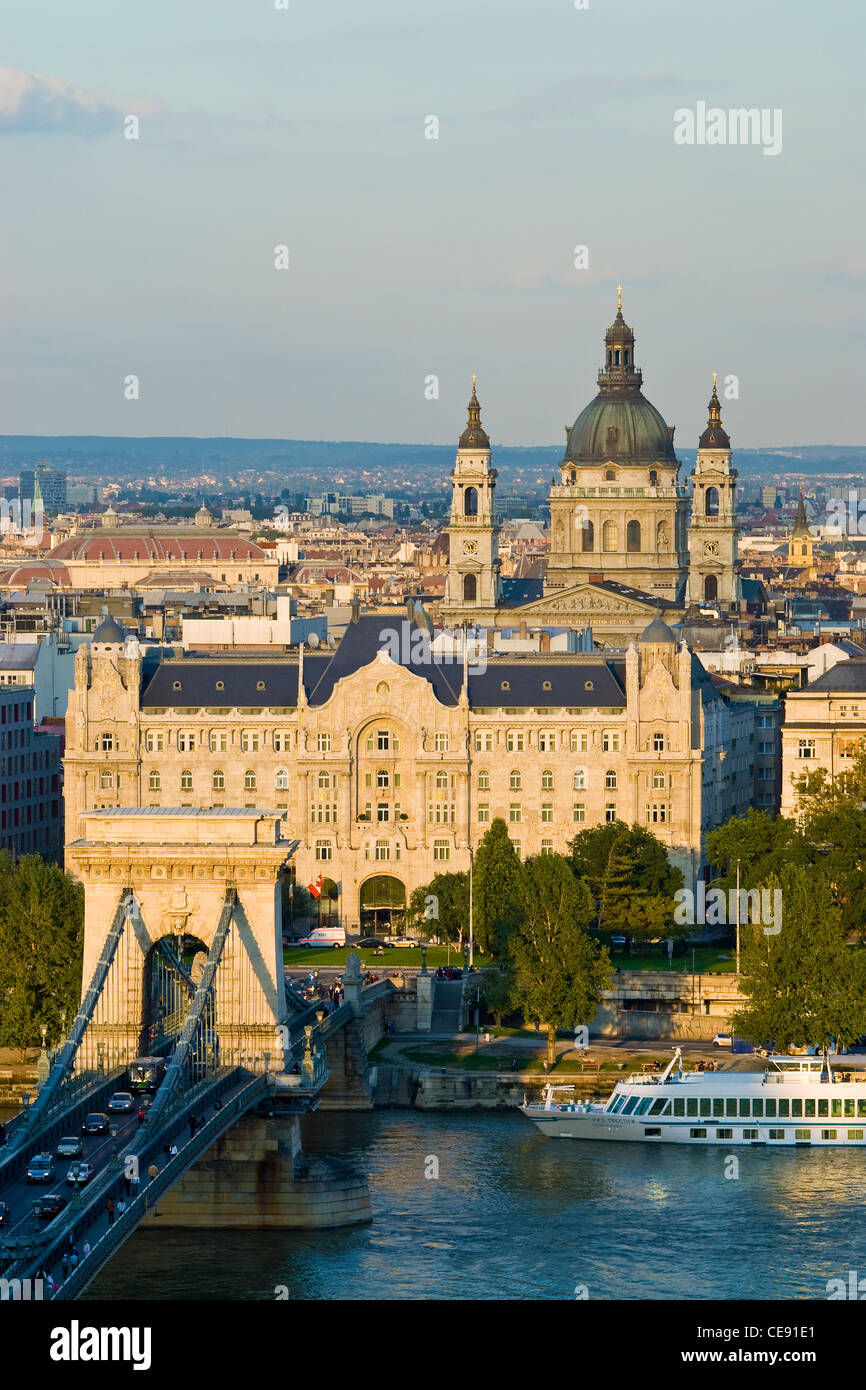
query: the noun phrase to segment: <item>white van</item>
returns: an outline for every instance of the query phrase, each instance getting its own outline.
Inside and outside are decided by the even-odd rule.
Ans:
[[[345,947],[347,943],[346,932],[343,926],[316,927],[308,936],[298,940],[295,944],[307,947]]]

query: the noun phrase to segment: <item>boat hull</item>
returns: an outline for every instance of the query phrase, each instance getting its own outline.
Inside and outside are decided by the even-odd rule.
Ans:
[[[866,1147],[866,1138],[849,1138],[847,1128],[837,1124],[831,1132],[837,1137],[823,1139],[822,1130],[827,1130],[827,1123],[810,1129],[811,1138],[797,1138],[793,1126],[749,1126],[749,1137],[744,1136],[744,1127],[690,1122],[647,1125],[606,1113],[584,1113],[521,1107],[521,1111],[546,1136],[572,1139],[646,1143],[650,1144],[673,1143],[693,1146],[752,1147]],[[646,1129],[654,1129],[657,1133],[647,1134]],[[697,1129],[705,1132],[697,1135],[692,1132]],[[774,1136],[781,1131],[785,1138]],[[755,1130],[758,1137],[750,1137]],[[774,1138],[769,1132],[772,1127]]]

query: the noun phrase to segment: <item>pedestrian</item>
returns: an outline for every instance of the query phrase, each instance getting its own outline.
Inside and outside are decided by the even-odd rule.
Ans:
[[[121,1196],[116,1205],[117,1216],[120,1217],[124,1214],[127,1208],[126,1201]]]
[[[156,1162],[152,1162],[148,1169],[148,1176],[150,1181],[153,1181],[158,1176],[159,1172]]]
[[[178,1148],[176,1144],[172,1143],[169,1148],[169,1160],[176,1158],[178,1155]]]
[[[130,1195],[132,1200],[136,1199],[138,1195],[140,1182],[140,1178],[137,1172],[130,1176]]]
[[[70,1255],[64,1250],[61,1261],[61,1265],[62,1275],[64,1280],[68,1277],[70,1269]]]
[[[113,1225],[115,1217],[116,1204],[113,1198],[110,1195],[106,1200],[105,1209],[108,1215],[109,1225]]]
[[[91,1247],[89,1242],[86,1238],[82,1246],[82,1258],[86,1259],[89,1255],[91,1251]]]
[[[79,1257],[77,1249],[73,1249],[69,1257],[70,1265],[73,1270],[76,1268],[79,1262]]]
[[[216,1112],[222,1110],[222,1104],[221,1099],[217,1098],[214,1103],[214,1111]]]

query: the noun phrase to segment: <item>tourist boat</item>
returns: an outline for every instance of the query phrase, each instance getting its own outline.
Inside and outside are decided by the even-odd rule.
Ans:
[[[844,1065],[834,1068],[819,1057],[770,1056],[763,1071],[684,1072],[680,1047],[662,1074],[638,1074],[619,1081],[605,1104],[574,1101],[572,1088],[547,1086],[542,1102],[524,1102],[520,1109],[544,1134],[579,1139],[622,1140],[707,1145],[863,1146],[866,1142],[866,1072],[853,1072]],[[573,1100],[558,1103],[555,1096],[568,1088]]]

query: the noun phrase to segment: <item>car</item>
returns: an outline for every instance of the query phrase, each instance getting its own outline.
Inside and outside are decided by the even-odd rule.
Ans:
[[[95,1173],[95,1169],[93,1165],[85,1161],[73,1163],[67,1174],[66,1180],[69,1184],[80,1187],[92,1179]]]
[[[54,1177],[54,1161],[51,1153],[42,1153],[35,1156],[27,1167],[26,1180],[28,1184],[35,1183],[44,1183],[51,1182]]]
[[[82,1140],[76,1136],[68,1136],[60,1139],[57,1144],[55,1150],[55,1154],[57,1158],[80,1158],[83,1154],[83,1147]]]
[[[612,936],[610,939],[612,947],[623,948],[627,945],[627,938],[623,935],[618,934]]]
[[[34,1214],[40,1219],[53,1219],[67,1204],[66,1199],[58,1193],[52,1193],[42,1196],[34,1205]]]
[[[90,1112],[85,1118],[81,1127],[81,1133],[86,1135],[103,1134],[107,1132],[109,1127],[109,1119],[108,1115],[102,1112]]]
[[[358,950],[362,950],[381,948],[392,948],[396,945],[393,940],[380,937],[366,937],[361,939],[358,945]]]
[[[391,943],[394,947],[413,948],[418,949],[419,943],[416,939],[409,937],[398,937]]]
[[[732,1048],[732,1034],[719,1032],[714,1035],[712,1041],[712,1045],[716,1048],[720,1049],[725,1048],[729,1049]]]
[[[108,1102],[107,1108],[110,1113],[130,1113],[134,1108],[134,1100],[132,1094],[128,1092],[116,1092],[111,1097]]]
[[[10,1224],[11,1218],[10,1210],[6,1202],[0,1200],[0,1227],[6,1226]]]

